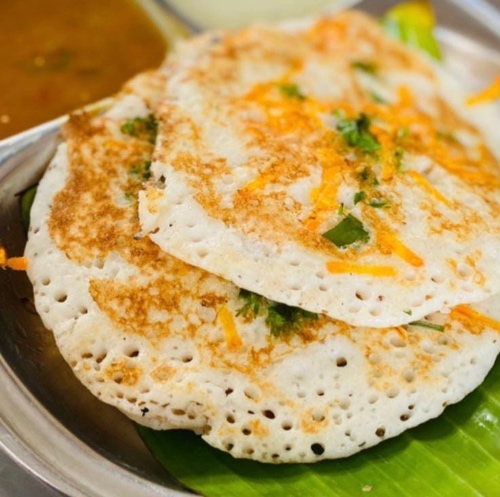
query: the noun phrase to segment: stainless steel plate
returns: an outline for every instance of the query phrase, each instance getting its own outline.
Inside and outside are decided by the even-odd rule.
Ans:
[[[42,325],[33,307],[31,286],[25,274],[0,270],[0,382],[3,386],[0,401],[0,444],[22,465],[69,496],[80,497],[119,497],[186,496],[191,494],[177,485],[152,458],[128,420],[116,410],[98,401],[78,382],[56,349],[52,336]],[[20,214],[20,193],[38,181],[59,140],[58,129],[60,122],[56,121],[27,132],[23,136],[0,144],[0,241],[13,256],[23,253],[25,237]],[[499,40],[491,29],[469,16],[451,0],[436,2],[441,27],[439,33],[448,63],[472,88],[485,84],[500,73]],[[365,1],[361,6],[378,15],[395,1]]]

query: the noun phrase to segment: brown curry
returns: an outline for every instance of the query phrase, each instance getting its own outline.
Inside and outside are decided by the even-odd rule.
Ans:
[[[117,91],[126,80],[141,70],[158,66],[166,53],[166,42],[156,27],[136,3],[131,0],[81,0],[77,2],[69,0],[23,0],[0,3],[0,139],[61,115],[77,107],[96,101]]]

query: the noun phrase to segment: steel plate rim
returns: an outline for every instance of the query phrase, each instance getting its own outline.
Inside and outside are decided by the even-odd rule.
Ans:
[[[141,477],[111,462],[107,458],[91,449],[55,419],[31,394],[17,378],[1,356],[0,358],[0,379],[7,402],[0,403],[0,446],[12,458],[27,471],[48,485],[72,497],[123,497],[123,495],[133,495],[137,497],[185,497],[186,492],[168,488]],[[64,464],[59,463],[63,457]]]

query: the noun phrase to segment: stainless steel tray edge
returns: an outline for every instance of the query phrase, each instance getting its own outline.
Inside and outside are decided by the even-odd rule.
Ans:
[[[1,420],[0,443],[17,463],[46,483],[73,497],[122,497],[130,494],[131,489],[140,489],[140,493],[135,493],[135,497],[177,497],[186,496],[185,492],[167,488],[135,475],[129,471],[111,462],[88,447],[53,418],[14,377],[2,359],[0,365],[0,381],[3,386],[3,394],[9,396],[10,403],[0,405],[0,416]],[[32,430],[26,430],[26,426],[31,426]]]

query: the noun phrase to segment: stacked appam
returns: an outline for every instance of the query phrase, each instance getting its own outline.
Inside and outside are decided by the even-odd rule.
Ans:
[[[142,75],[129,82],[108,111],[99,117],[75,113],[64,130],[64,140],[38,188],[26,252],[38,311],[76,375],[100,399],[115,406],[137,422],[158,429],[186,428],[197,432],[210,444],[234,455],[269,462],[309,462],[347,456],[439,415],[447,405],[458,401],[482,382],[499,352],[500,237],[498,147],[490,130],[500,120],[492,106],[466,107],[464,90],[441,68],[383,35],[376,22],[357,12],[345,12],[333,17],[276,26],[254,26],[241,31],[209,33],[184,44],[159,71]]]

